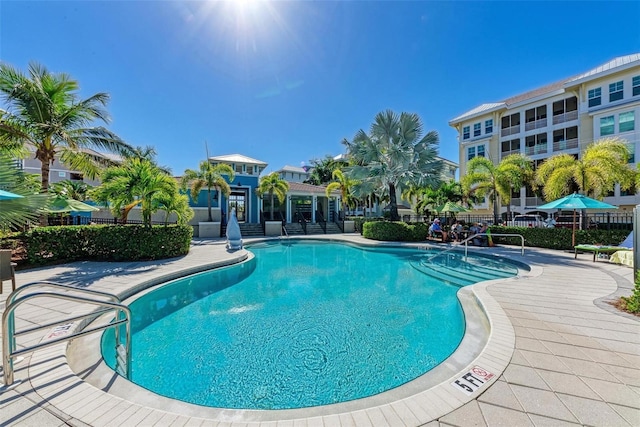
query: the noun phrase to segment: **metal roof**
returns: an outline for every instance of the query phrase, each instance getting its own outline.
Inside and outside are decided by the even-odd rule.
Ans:
[[[502,102],[496,103],[486,103],[479,106],[453,119],[449,122],[450,124],[462,121],[462,120],[472,117],[481,113],[484,113],[497,108],[504,107],[506,103]]]
[[[308,171],[301,167],[298,167],[286,165],[277,172],[285,172],[304,173],[308,173],[306,172]]]
[[[238,154],[229,154],[231,155],[213,156],[208,159],[215,162],[234,163],[257,164],[255,165],[267,166],[267,163],[262,161]]]
[[[289,187],[289,193],[294,192],[300,193],[304,193],[319,194],[326,195],[326,186],[318,186],[310,184],[295,182],[288,181]],[[337,191],[335,191],[330,194],[337,195],[341,194]]]
[[[632,66],[636,63],[640,64],[640,53],[636,53],[634,54],[628,55],[615,58],[608,62],[588,71],[587,72],[570,79],[567,83],[573,83],[593,77],[596,77],[601,74],[607,74],[610,72],[616,71],[616,69],[621,67]]]

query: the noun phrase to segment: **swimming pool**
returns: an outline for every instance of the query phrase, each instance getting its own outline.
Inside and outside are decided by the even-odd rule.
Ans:
[[[132,381],[161,395],[205,406],[251,409],[278,409],[307,407],[346,401],[376,394],[408,382],[436,366],[456,349],[464,333],[464,318],[455,294],[459,287],[425,274],[427,267],[442,270],[481,265],[498,269],[500,264],[483,258],[471,258],[464,264],[452,254],[432,259],[423,251],[395,248],[367,249],[327,242],[289,241],[254,245],[249,248],[256,256],[249,262],[180,279],[149,293],[131,304],[134,315]],[[113,367],[113,336],[106,334],[103,340],[103,354],[109,365]],[[510,266],[501,272],[513,276],[518,270]]]

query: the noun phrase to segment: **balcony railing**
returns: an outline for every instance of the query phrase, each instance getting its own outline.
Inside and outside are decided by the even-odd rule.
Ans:
[[[527,131],[539,128],[546,127],[547,125],[547,118],[542,118],[544,119],[540,119],[533,121],[525,123],[525,131]]]
[[[541,205],[545,203],[543,199],[539,197],[526,197],[525,200],[525,206],[529,206],[527,207],[533,206],[537,206]]]
[[[578,148],[578,138],[573,138],[575,139],[571,139],[562,141],[557,141],[553,142],[553,150],[554,152],[561,151]]]
[[[520,153],[520,149],[516,149],[518,150],[505,151],[501,153],[501,158],[503,159],[508,156],[514,154],[518,154]]]
[[[546,143],[543,144],[538,144],[534,146],[531,146],[525,147],[525,154],[527,155],[531,155],[542,154],[547,153],[548,148]]]
[[[520,125],[517,125],[506,128],[502,128],[501,131],[501,136],[507,136],[519,133],[520,131]]]
[[[553,115],[553,123],[554,125],[568,121],[575,120],[578,118],[578,111],[576,110],[557,115]]]

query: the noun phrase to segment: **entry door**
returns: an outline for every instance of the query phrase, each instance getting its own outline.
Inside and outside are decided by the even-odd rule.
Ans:
[[[235,208],[238,222],[246,222],[246,191],[232,191],[229,197],[229,216],[233,208]]]

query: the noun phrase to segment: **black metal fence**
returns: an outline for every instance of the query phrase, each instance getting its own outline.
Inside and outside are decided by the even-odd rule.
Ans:
[[[47,219],[49,226],[83,225],[103,224],[112,225],[125,225],[125,224],[120,218],[94,218],[83,216],[62,216],[64,217],[50,215]],[[126,225],[141,225],[145,223],[141,220],[127,220]],[[152,225],[165,225],[165,223],[161,221],[152,221]],[[169,221],[166,224],[176,224],[176,222]]]
[[[583,214],[579,212],[576,215],[576,228],[591,229],[618,230],[627,230],[631,231],[633,228],[633,216],[632,212],[615,212],[593,213]],[[446,215],[442,214],[437,217],[448,223],[453,223],[456,219],[462,223],[469,223],[486,222],[490,224],[498,224],[507,219],[505,213],[496,220],[493,215],[483,215],[463,213],[459,213],[454,216],[451,213]],[[403,222],[430,222],[436,217],[409,215],[405,215],[401,217]],[[536,212],[545,218],[544,212],[542,213]],[[565,213],[563,217],[569,216]]]

